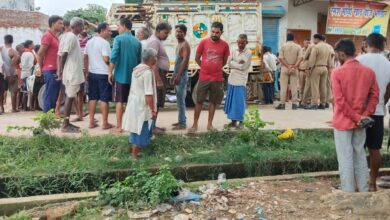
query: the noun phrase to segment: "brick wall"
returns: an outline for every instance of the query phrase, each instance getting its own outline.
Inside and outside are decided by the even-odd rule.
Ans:
[[[48,28],[48,16],[40,12],[33,12],[14,10],[0,9],[0,27],[8,28],[15,27],[23,27],[34,28],[44,30]]]
[[[35,6],[34,0],[0,0],[0,8],[7,9],[18,10],[29,11],[33,11]]]

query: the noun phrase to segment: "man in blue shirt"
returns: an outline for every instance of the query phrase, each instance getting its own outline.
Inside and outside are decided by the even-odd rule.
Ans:
[[[132,26],[132,22],[126,18],[122,18],[119,23],[118,28],[119,35],[114,39],[112,53],[111,51],[109,70],[109,83],[113,85],[113,100],[116,104],[116,112],[117,124],[113,131],[118,133],[122,132],[123,103],[126,103],[128,98],[130,89],[132,73],[133,69],[139,64],[141,63],[142,46],[139,40],[134,37],[131,32]]]

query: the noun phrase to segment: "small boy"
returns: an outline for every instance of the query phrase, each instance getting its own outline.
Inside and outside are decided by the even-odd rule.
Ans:
[[[228,124],[228,128],[232,128],[234,127],[238,128],[242,127],[242,123],[244,116],[246,105],[246,86],[248,78],[248,74],[250,69],[252,53],[246,46],[248,44],[247,35],[243,34],[240,34],[237,40],[237,44],[238,48],[232,51],[228,61],[228,64],[230,68],[230,74],[228,80],[228,86],[224,109],[228,119],[233,120]]]

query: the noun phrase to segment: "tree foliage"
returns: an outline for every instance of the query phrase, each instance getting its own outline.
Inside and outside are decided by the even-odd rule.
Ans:
[[[106,19],[106,15],[107,9],[100,5],[94,4],[89,4],[88,3],[87,8],[81,8],[73,10],[68,10],[65,14],[63,19],[70,20],[74,17],[79,17],[89,21],[90,22],[97,24],[105,21]]]

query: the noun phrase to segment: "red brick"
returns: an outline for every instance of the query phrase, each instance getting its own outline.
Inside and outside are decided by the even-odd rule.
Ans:
[[[22,11],[14,10],[0,9],[0,27],[27,27],[32,28],[47,29],[48,27],[48,16],[40,12],[36,12]]]

